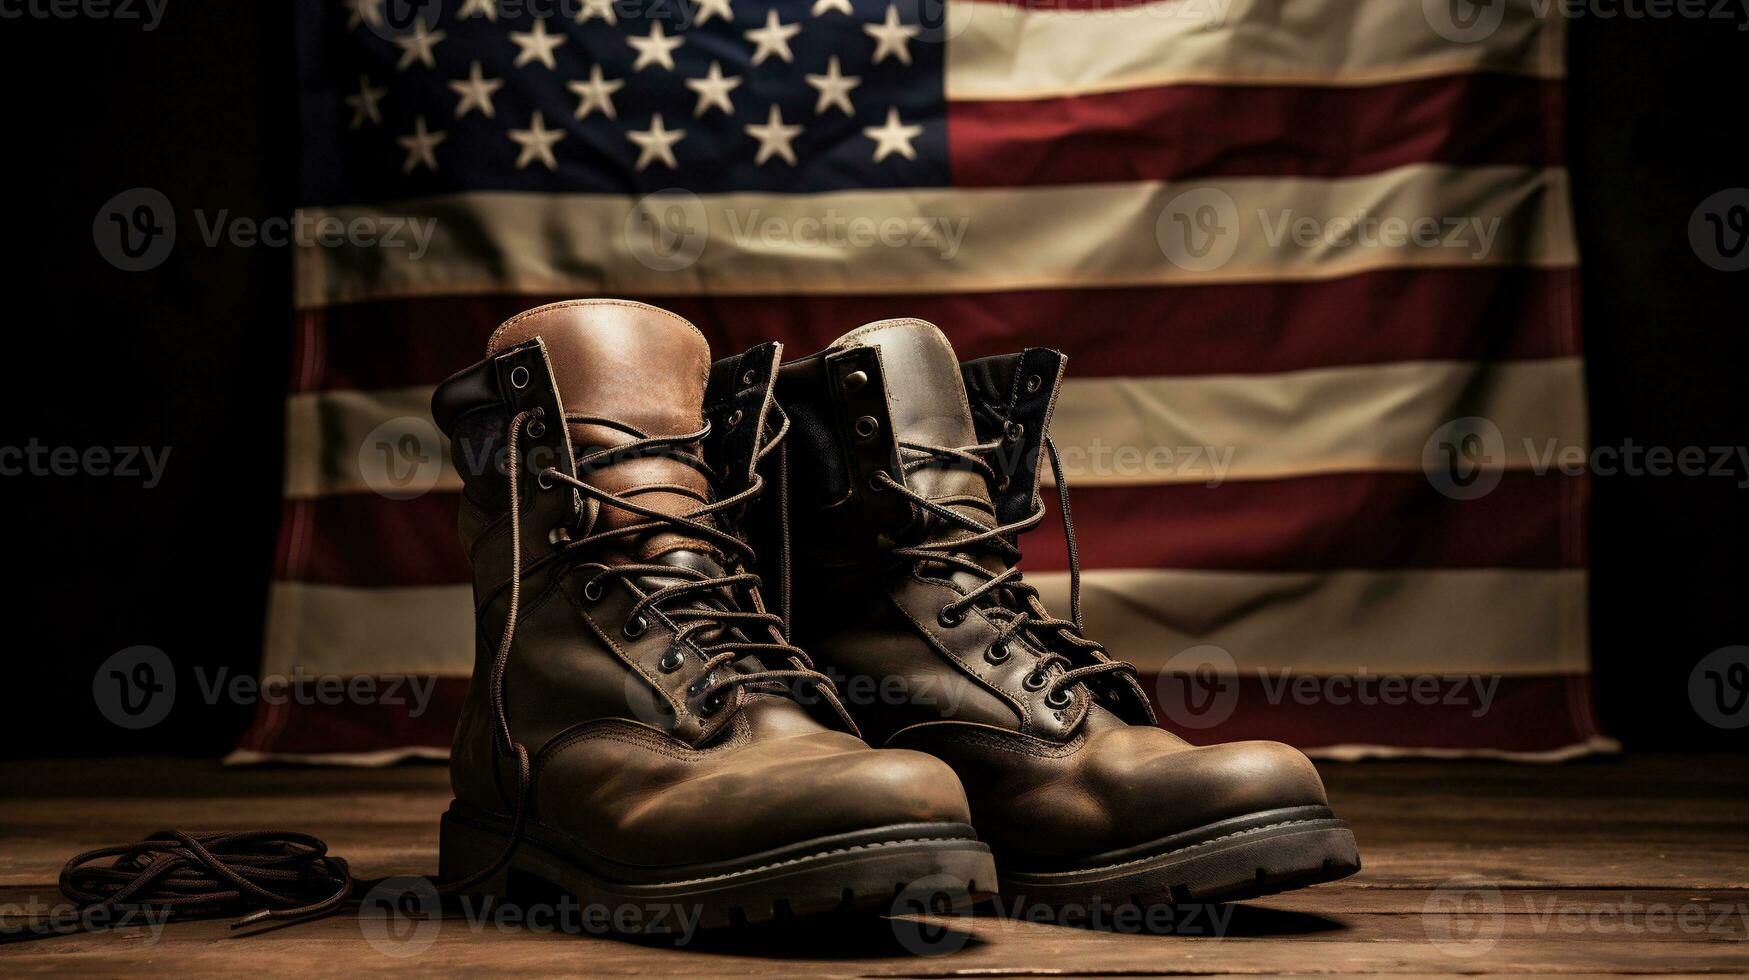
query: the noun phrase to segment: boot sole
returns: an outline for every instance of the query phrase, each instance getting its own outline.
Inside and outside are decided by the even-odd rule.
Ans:
[[[659,869],[604,869],[602,860],[559,845],[550,829],[529,826],[506,868],[467,890],[467,894],[512,903],[558,889],[574,897],[584,909],[602,908],[600,920],[621,932],[656,934],[781,922],[834,914],[929,910],[943,913],[968,907],[996,893],[994,857],[969,824],[933,823],[898,825],[800,842],[779,849],[727,862]],[[444,881],[463,878],[498,859],[508,842],[509,822],[455,802],[441,820],[439,872]]]
[[[1069,869],[1023,870],[1003,861],[998,879],[1001,892],[1020,902],[1036,902],[1055,907],[1219,903],[1248,899],[1344,878],[1361,870],[1356,840],[1349,826],[1321,805],[1262,812],[1220,822],[1117,853],[1088,859]]]

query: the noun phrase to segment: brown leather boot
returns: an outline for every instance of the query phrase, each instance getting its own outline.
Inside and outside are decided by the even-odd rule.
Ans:
[[[905,319],[877,322],[846,335],[825,352],[781,367],[778,398],[795,427],[786,452],[790,531],[795,544],[795,635],[838,680],[870,744],[924,750],[950,763],[968,790],[975,827],[996,852],[1001,890],[1011,898],[1060,906],[1232,900],[1342,877],[1360,867],[1353,834],[1331,811],[1318,773],[1302,753],[1281,743],[1247,742],[1196,747],[1158,727],[1133,669],[1081,634],[1077,593],[1069,620],[1048,613],[1017,567],[1017,536],[1040,522],[1039,474],[1065,357],[1044,348],[960,365],[943,333],[924,321]]]
[[[770,407],[779,346],[766,345],[712,367],[706,342],[690,322],[654,307],[616,300],[584,300],[541,307],[509,320],[491,336],[487,359],[441,384],[432,405],[465,483],[459,529],[474,570],[478,657],[451,755],[454,802],[442,822],[441,873],[446,879],[480,878],[471,889],[495,895],[529,873],[570,891],[586,905],[612,908],[615,928],[646,931],[755,922],[850,907],[886,908],[898,887],[923,879],[961,903],[994,888],[992,856],[971,830],[965,794],[949,767],[925,753],[871,749],[858,738],[830,684],[784,636],[779,617],[765,608],[738,521],[762,484],[755,464],[781,437],[781,414]]]

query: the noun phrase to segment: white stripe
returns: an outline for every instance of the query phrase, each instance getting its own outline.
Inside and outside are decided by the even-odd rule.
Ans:
[[[1064,382],[1052,430],[1072,486],[1223,482],[1357,471],[1420,471],[1427,441],[1449,420],[1474,416],[1489,419],[1501,432],[1500,469],[1538,468],[1554,448],[1586,445],[1582,365],[1578,357],[1506,362],[1411,362],[1254,375],[1075,379]],[[424,473],[428,490],[457,490],[461,486],[444,443],[428,420],[431,387],[299,393],[288,399],[287,497],[296,498],[381,491],[390,496],[409,496],[408,482],[387,479],[381,461],[394,459],[399,476]]]
[[[1460,167],[1418,163],[1369,175],[1341,178],[1255,177],[1179,182],[1147,181],[1019,188],[870,190],[800,195],[742,194],[697,197],[681,192],[634,201],[623,196],[477,192],[391,204],[316,209],[308,215],[383,228],[411,221],[431,232],[427,247],[301,247],[296,257],[297,301],[302,309],[385,298],[490,293],[609,295],[889,294],[1329,279],[1377,269],[1522,265],[1562,268],[1576,263],[1565,170],[1512,166]],[[658,251],[652,228],[673,229],[680,252]]]
[[[1450,35],[1468,36],[1448,18],[1466,0],[1180,0],[1097,10],[1029,9],[1018,4],[947,0],[946,94],[950,100],[1030,99],[1182,83],[1250,85],[1274,84],[1352,86],[1483,70],[1554,78],[1564,74],[1561,17],[1537,18],[1537,0],[1502,0],[1475,8],[1485,17],[1501,17],[1496,28],[1471,43],[1452,41]]]
[[[1497,674],[1586,673],[1585,572],[1496,570],[1360,571],[1269,573],[1186,570],[1094,570],[1084,575],[1084,615],[1089,635],[1108,644],[1114,656],[1153,671],[1184,649],[1209,644],[1225,650],[1240,671],[1292,671],[1296,674],[1464,673]],[[472,591],[466,585],[411,588],[358,588],[278,582],[273,587],[264,672],[288,674],[296,668],[313,675],[400,674],[468,676],[473,664]],[[1029,576],[1058,614],[1067,614],[1067,574],[1058,572]]]

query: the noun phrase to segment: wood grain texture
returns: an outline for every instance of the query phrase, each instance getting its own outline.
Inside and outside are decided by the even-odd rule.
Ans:
[[[573,933],[461,908],[407,926],[401,939],[383,931],[384,920],[349,914],[248,935],[233,933],[224,922],[125,925],[103,933],[60,935],[0,947],[2,974],[72,973],[100,977],[167,971],[185,977],[245,974],[351,976],[428,971],[498,976],[576,975],[694,977],[784,976],[937,978],[964,977],[1351,974],[1707,975],[1749,973],[1749,760],[1733,757],[1645,757],[1553,768],[1481,763],[1322,764],[1334,805],[1356,828],[1366,869],[1347,881],[1234,906],[1154,910],[1151,918],[1090,928],[1035,921],[1006,899],[967,915],[825,923],[809,928],[695,936],[683,944],[613,938],[573,912]],[[436,865],[436,818],[448,801],[446,773],[437,765],[383,770],[228,769],[191,759],[0,762],[0,912],[9,928],[63,903],[52,882],[73,852],[171,827],[193,830],[253,827],[305,830],[325,838],[363,877],[430,872]]]

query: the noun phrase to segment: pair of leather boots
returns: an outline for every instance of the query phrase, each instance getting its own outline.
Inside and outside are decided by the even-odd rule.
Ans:
[[[1017,566],[1019,535],[1043,520],[1039,482],[1065,357],[1045,348],[960,364],[941,331],[914,318],[877,322],[845,335],[823,352],[784,364],[775,342],[713,363],[704,336],[682,317],[628,300],[584,300],[539,307],[505,322],[490,338],[487,359],[441,384],[432,406],[464,481],[459,532],[473,567],[477,656],[450,763],[455,800],[442,822],[441,876],[498,895],[533,877],[591,904],[632,910],[615,926],[641,932],[674,920],[638,910],[686,906],[706,928],[852,909],[887,910],[906,889],[928,889],[938,908],[995,894],[1065,910],[1107,905],[1226,901],[1343,877],[1360,866],[1351,830],[1331,813],[1317,771],[1298,750],[1265,741],[1195,747],[1158,727],[1133,669],[1044,606]]]

